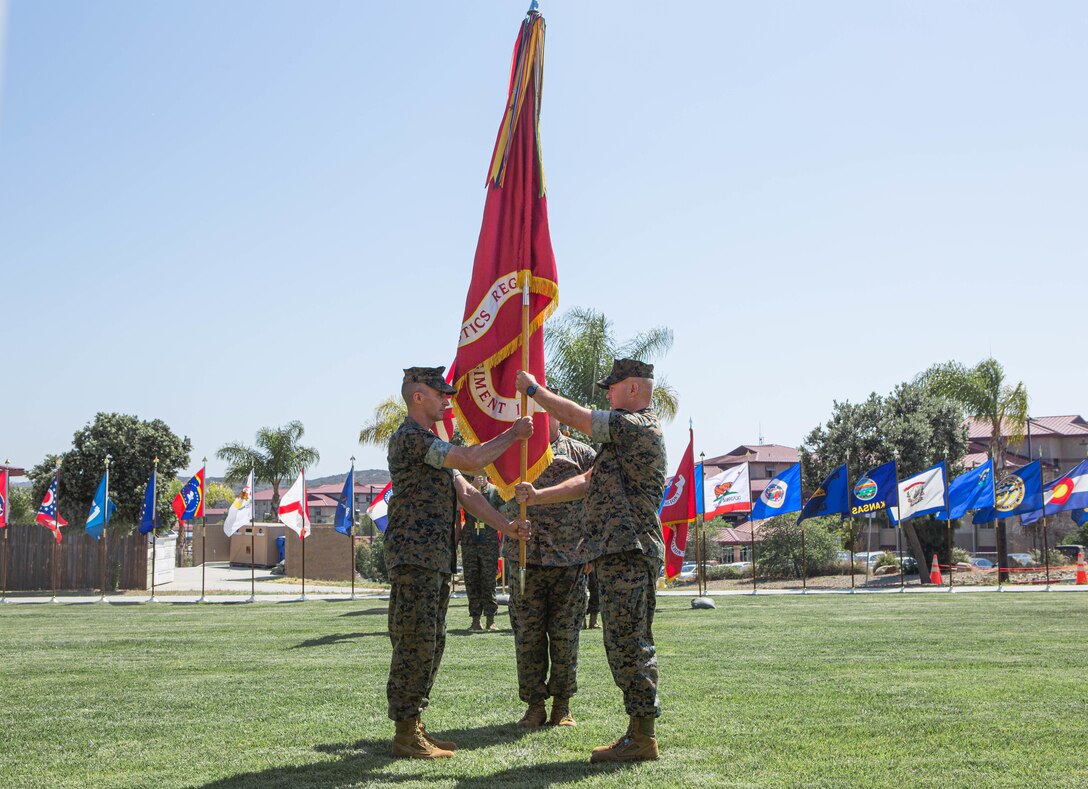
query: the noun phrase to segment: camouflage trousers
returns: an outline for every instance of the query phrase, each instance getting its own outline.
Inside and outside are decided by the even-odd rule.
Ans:
[[[594,568],[589,574],[587,583],[589,596],[587,614],[598,614],[600,610],[599,590],[596,571]]]
[[[497,610],[495,581],[498,569],[499,548],[498,543],[482,544],[462,544],[462,562],[464,573],[464,581],[470,616],[477,617],[483,615],[494,616]]]
[[[636,551],[600,556],[592,562],[598,578],[602,613],[604,646],[614,681],[623,693],[626,713],[630,716],[657,717],[661,712],[657,693],[658,669],[652,627],[656,604],[656,581],[662,562]]]
[[[446,637],[446,615],[450,597],[450,575],[416,566],[401,565],[390,570],[390,596],[388,612],[388,630],[393,649],[387,686],[388,715],[391,720],[403,720],[420,714],[427,705],[444,650]]]
[[[520,591],[520,584],[514,580],[509,609],[514,635],[520,699],[529,705],[552,697],[566,699],[576,694],[578,653],[582,622],[585,615],[585,592],[586,578],[581,565],[562,567],[529,565],[527,569],[524,596]]]

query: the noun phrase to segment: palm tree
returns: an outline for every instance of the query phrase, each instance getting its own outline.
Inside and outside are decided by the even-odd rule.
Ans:
[[[251,467],[254,471],[255,481],[271,483],[273,490],[272,509],[278,508],[280,497],[280,485],[289,478],[297,474],[304,468],[319,463],[320,455],[316,448],[301,446],[299,442],[305,433],[301,421],[294,420],[278,428],[262,427],[256,432],[254,448],[239,442],[226,444],[217,451],[217,457],[227,462],[225,478],[228,482],[237,482],[247,479]]]
[[[673,332],[665,327],[656,327],[640,333],[624,343],[618,343],[614,335],[613,324],[603,313],[592,309],[576,307],[551,324],[545,324],[546,367],[548,387],[562,396],[591,408],[609,409],[605,391],[596,386],[596,382],[608,374],[615,358],[634,358],[649,362],[666,354],[673,344]],[[663,420],[670,421],[676,417],[679,409],[678,394],[661,375],[655,378],[653,405]]]
[[[1028,418],[1028,397],[1026,388],[1022,381],[1013,385],[1006,378],[1003,366],[992,357],[983,360],[971,368],[954,361],[933,366],[920,376],[920,380],[933,391],[960,406],[966,415],[976,420],[988,423],[991,429],[990,452],[994,461],[995,473],[1000,479],[1005,468],[1005,453],[1009,443],[1018,444],[1024,439]],[[997,533],[999,568],[1008,568],[1006,532],[1004,520],[998,520]],[[1002,580],[1008,580],[1007,570],[998,569]]]
[[[385,448],[393,434],[406,417],[407,411],[405,402],[400,395],[389,396],[375,407],[373,420],[362,427],[358,439],[360,444],[370,444]]]

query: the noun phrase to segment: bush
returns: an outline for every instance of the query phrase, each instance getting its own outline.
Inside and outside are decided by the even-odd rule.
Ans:
[[[964,549],[954,546],[951,557],[952,559],[951,564],[970,564],[970,553]]]
[[[802,527],[796,523],[796,516],[777,516],[765,522],[760,531],[761,537],[757,551],[757,566],[761,576],[771,578],[800,578],[804,569],[809,577],[821,575],[838,574],[840,566],[837,555],[840,548],[840,539],[837,533],[839,518],[815,518],[805,521],[805,567],[802,567]]]
[[[890,552],[885,552],[878,557],[873,567],[874,570],[883,566],[895,566],[898,570],[899,562],[896,553]]]
[[[715,566],[711,565],[706,567],[707,581],[730,580],[734,580],[751,577],[752,571],[751,567],[743,568],[730,567],[721,565]]]
[[[1046,558],[1049,558],[1049,564],[1051,567],[1075,564],[1075,560],[1056,550],[1052,547],[1045,558],[1042,549],[1031,550],[1030,554],[1034,565],[1039,568],[1045,567],[1046,562]]]
[[[385,555],[382,534],[377,534],[372,545],[367,541],[360,541],[356,547],[355,566],[356,570],[362,578],[380,582],[388,582],[388,573],[385,561]]]

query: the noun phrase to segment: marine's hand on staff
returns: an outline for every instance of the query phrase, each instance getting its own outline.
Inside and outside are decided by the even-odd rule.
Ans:
[[[538,492],[532,484],[533,483],[523,482],[515,485],[515,498],[519,504],[533,504]]]
[[[505,534],[511,538],[521,540],[527,540],[531,535],[531,525],[530,521],[519,518],[511,520]]]
[[[533,433],[533,422],[531,418],[527,417],[521,417],[513,424],[512,429],[517,440],[525,440],[531,437]]]
[[[524,394],[529,386],[537,384],[535,377],[530,373],[521,369],[517,374],[516,381],[516,387],[518,392]]]

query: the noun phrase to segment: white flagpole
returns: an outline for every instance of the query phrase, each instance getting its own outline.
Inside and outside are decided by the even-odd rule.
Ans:
[[[255,540],[254,536],[255,528],[255,469],[251,468],[251,473],[247,481],[249,489],[249,498],[248,500],[251,512],[250,528],[251,542],[250,559],[251,557],[251,597],[246,601],[251,603],[256,601],[255,592]]]

